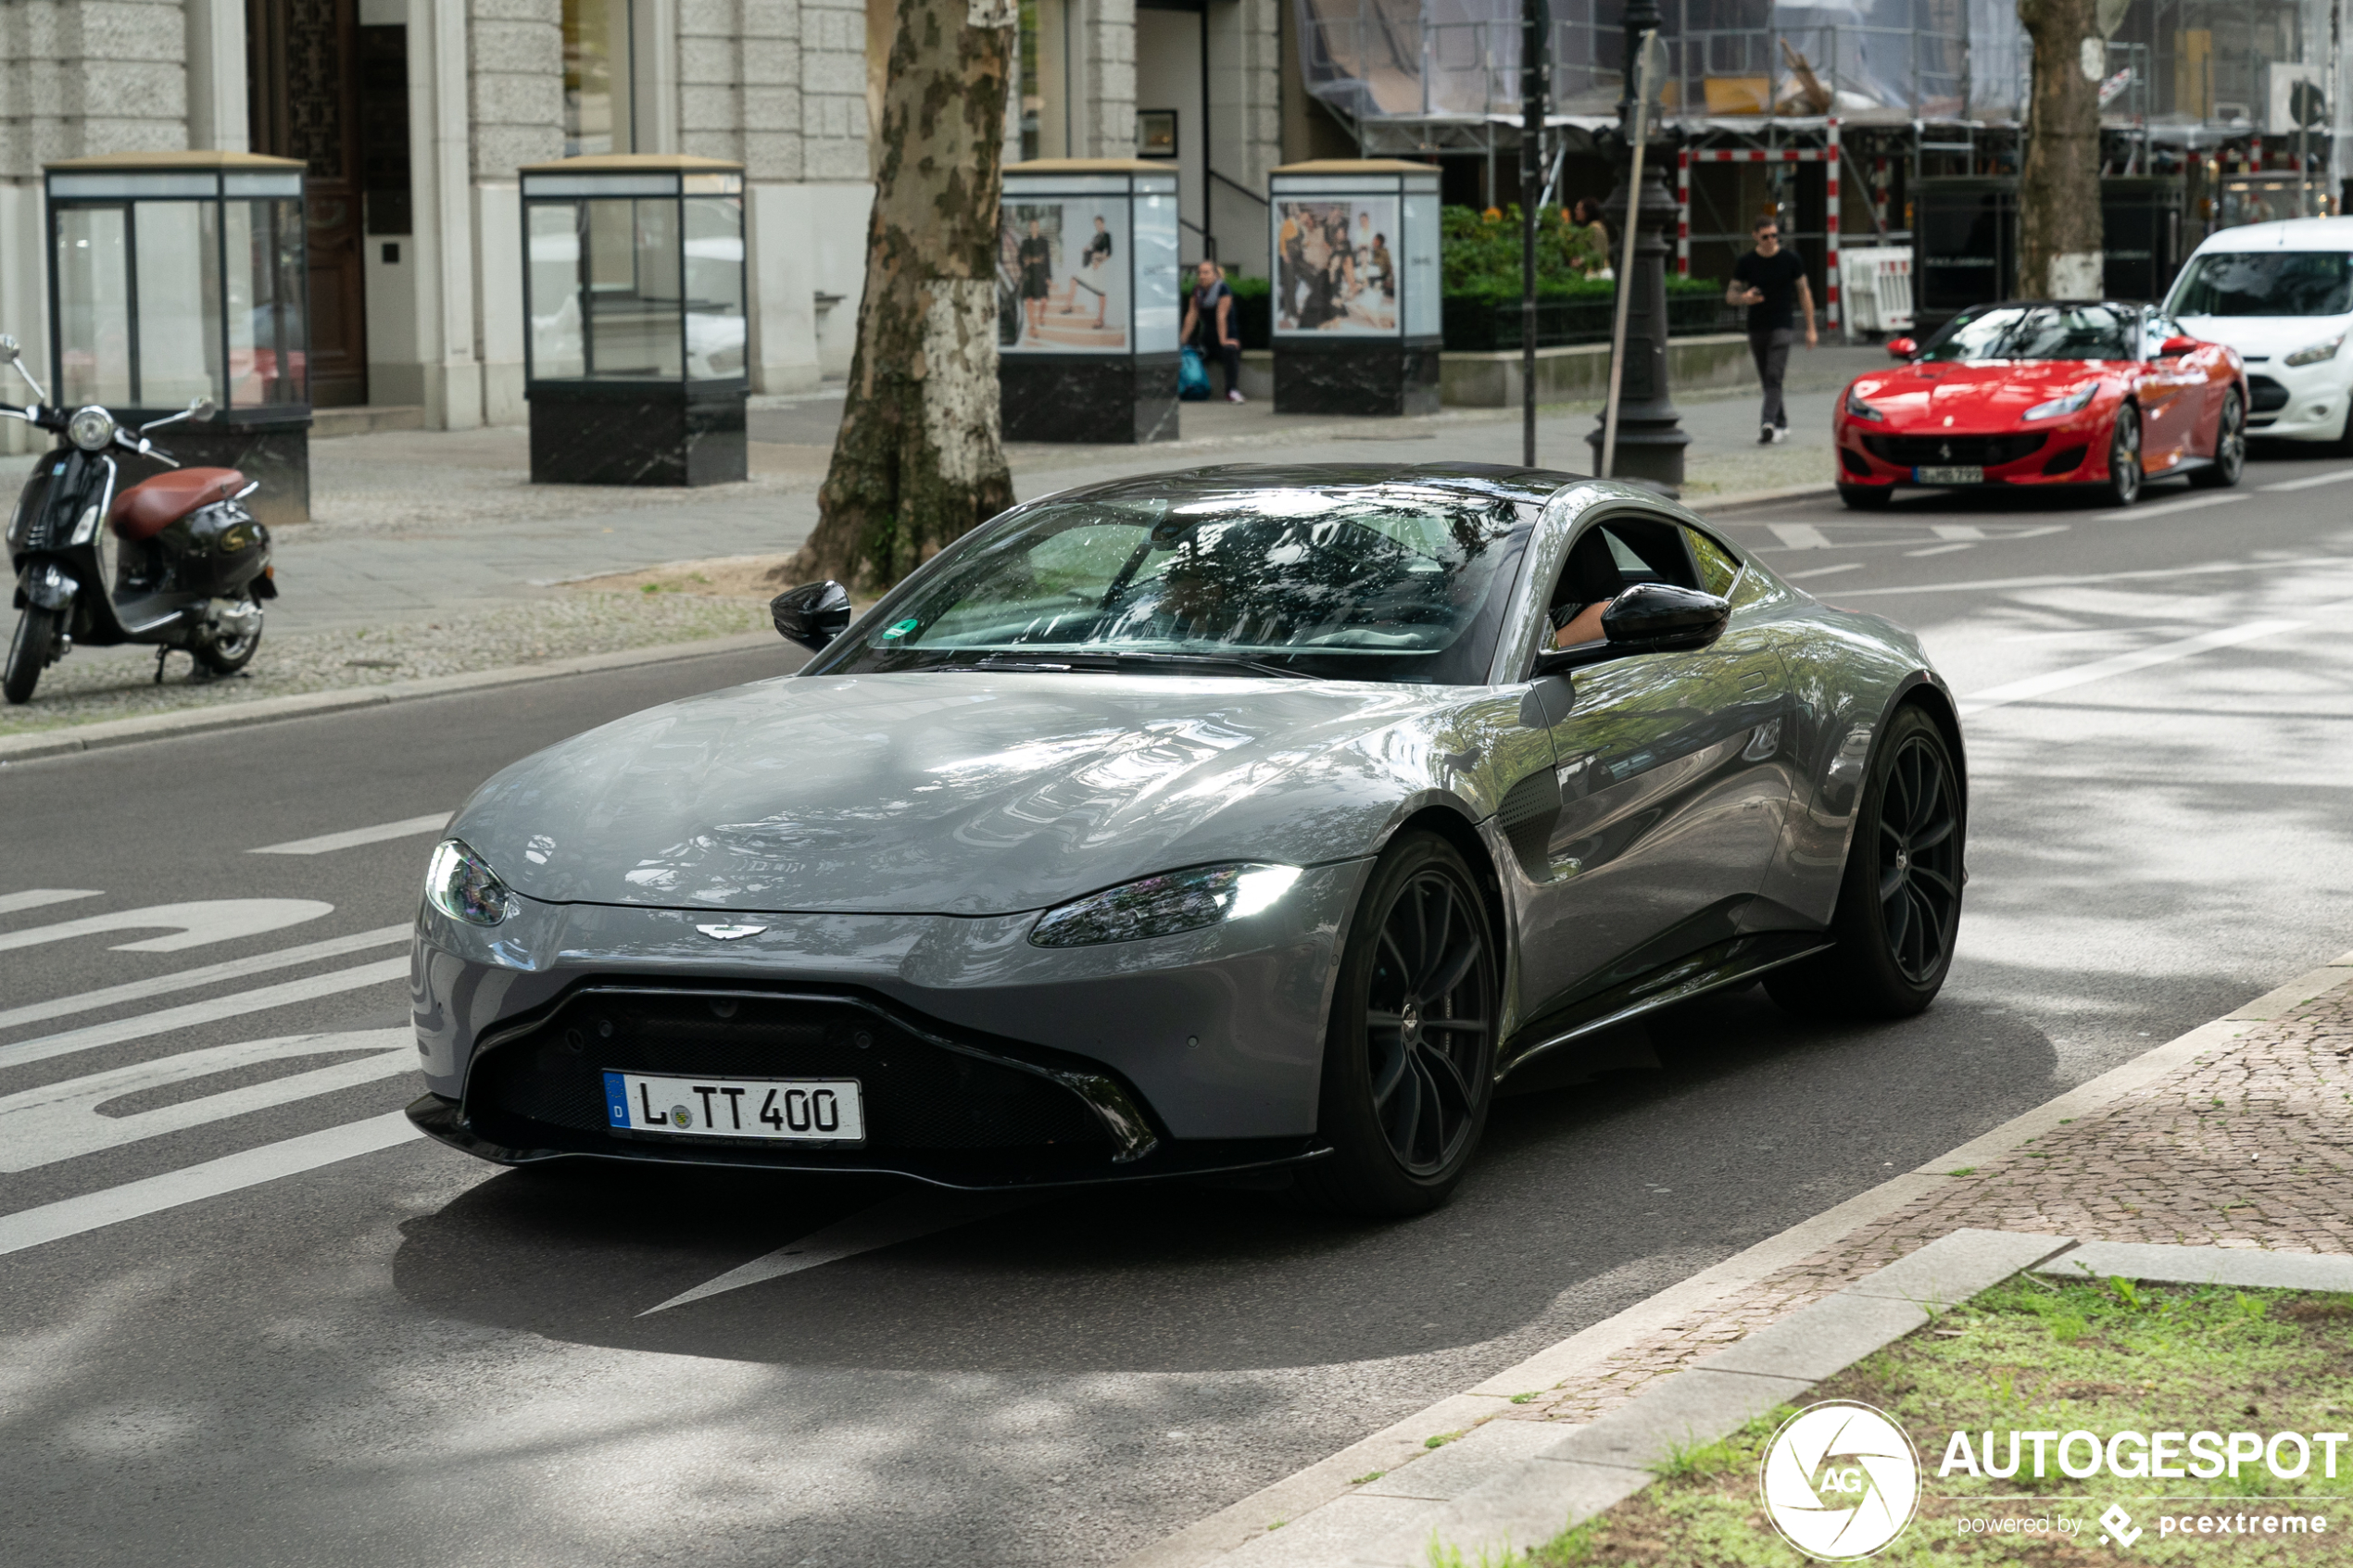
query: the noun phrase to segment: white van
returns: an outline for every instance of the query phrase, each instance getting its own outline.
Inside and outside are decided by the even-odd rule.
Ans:
[[[2171,292],[2165,309],[2189,335],[2236,348],[2246,365],[2251,405],[2246,426],[2250,436],[2334,444],[2353,453],[2353,217],[2271,221],[2227,228],[2208,238],[2188,259]]]

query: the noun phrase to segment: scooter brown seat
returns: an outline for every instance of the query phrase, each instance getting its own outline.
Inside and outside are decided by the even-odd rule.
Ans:
[[[163,472],[133,485],[118,495],[109,511],[109,523],[120,537],[133,541],[148,539],[197,508],[232,496],[245,486],[247,481],[239,470],[227,468],[189,468]]]

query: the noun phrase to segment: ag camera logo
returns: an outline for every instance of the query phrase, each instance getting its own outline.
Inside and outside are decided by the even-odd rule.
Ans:
[[[1908,1437],[1892,1419],[1874,1408],[1852,1401],[1825,1401],[1802,1410],[1780,1427],[1767,1449],[1759,1477],[1764,1509],[1780,1534],[1801,1553],[1821,1562],[1852,1562],[1871,1556],[1894,1541],[1909,1524],[1919,1499],[1920,1465]]]

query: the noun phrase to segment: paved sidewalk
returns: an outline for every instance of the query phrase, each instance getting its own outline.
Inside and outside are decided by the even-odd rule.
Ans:
[[[1404,1510],[1403,1499],[1459,1498],[1682,1371],[1938,1240],[1965,1230],[2024,1233],[2093,1243],[2222,1247],[2285,1254],[2353,1256],[2353,952],[2251,1003],[2183,1040],[2202,1046],[2185,1064],[2077,1119],[2062,1121],[2004,1153],[1944,1173],[1923,1195],[1797,1261],[1640,1338],[1585,1374],[1505,1399],[1456,1397],[1430,1412],[1437,1427],[1480,1422],[1470,1434],[1424,1455],[1410,1442],[1327,1503],[1212,1541],[1203,1526],[1142,1551],[1130,1562],[1162,1568],[1227,1562],[1263,1568],[1310,1568],[1375,1560],[1378,1537],[1422,1518]],[[1334,1509],[1370,1486],[1399,1503]]]

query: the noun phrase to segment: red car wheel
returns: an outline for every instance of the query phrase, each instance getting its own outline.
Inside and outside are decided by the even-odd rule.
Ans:
[[[2113,424],[2108,460],[2108,475],[2104,487],[2108,500],[2118,507],[2129,507],[2137,500],[2142,487],[2143,472],[2141,462],[2141,426],[2136,406],[2127,403],[2120,407]]]

